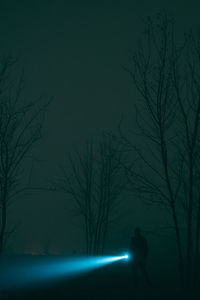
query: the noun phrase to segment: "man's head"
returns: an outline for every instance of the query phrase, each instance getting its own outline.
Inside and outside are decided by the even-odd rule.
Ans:
[[[136,227],[135,230],[135,236],[140,236],[141,235],[141,231],[139,227]]]

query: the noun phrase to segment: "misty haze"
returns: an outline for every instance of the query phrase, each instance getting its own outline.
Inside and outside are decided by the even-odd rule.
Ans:
[[[197,299],[200,293],[200,87],[200,48],[199,15],[200,5],[194,0],[187,4],[180,1],[84,1],[17,1],[0,1],[0,213],[0,298],[5,299],[104,299]]]

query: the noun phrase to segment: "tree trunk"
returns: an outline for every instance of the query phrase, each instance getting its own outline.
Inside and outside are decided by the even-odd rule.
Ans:
[[[191,278],[191,266],[192,260],[191,256],[192,244],[192,221],[193,203],[193,163],[192,154],[191,153],[190,158],[189,181],[189,197],[187,221],[187,239],[186,258],[186,270],[188,283],[190,286]]]
[[[1,203],[2,201],[1,217],[1,221],[0,238],[0,257],[3,253],[4,247],[4,241],[6,228],[7,216],[7,205],[6,201],[7,195],[7,179],[6,177],[5,182],[3,188],[2,198]]]
[[[7,213],[6,204],[4,203],[2,204],[1,217],[1,223],[0,238],[0,257],[3,254],[4,242],[5,231],[6,229]]]
[[[185,282],[184,273],[184,264],[182,250],[181,241],[180,232],[178,224],[177,216],[175,206],[173,202],[171,205],[173,220],[175,229],[177,245],[179,260],[179,271],[180,279],[182,287],[183,287]]]
[[[194,267],[194,284],[196,287],[199,277],[199,268],[200,264],[199,253],[199,248],[200,232],[200,199],[199,202],[197,215],[196,228],[195,250]]]

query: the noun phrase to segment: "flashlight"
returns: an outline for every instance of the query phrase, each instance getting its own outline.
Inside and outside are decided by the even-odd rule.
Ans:
[[[129,260],[130,258],[130,254],[128,253],[124,253],[124,255],[122,256],[124,260]]]

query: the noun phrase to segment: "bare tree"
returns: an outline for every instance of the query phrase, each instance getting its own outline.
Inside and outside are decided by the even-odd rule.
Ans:
[[[191,34],[188,38],[186,45],[186,49],[184,57],[184,64],[181,60],[176,46],[174,44],[173,71],[173,81],[176,93],[176,97],[181,117],[181,123],[183,127],[183,138],[182,147],[185,151],[184,168],[185,172],[184,173],[183,179],[186,195],[184,204],[184,208],[186,212],[187,233],[186,258],[186,271],[187,277],[190,281],[192,279],[193,269],[196,269],[196,264],[199,259],[199,216],[199,196],[200,198],[199,189],[198,170],[200,162],[199,158],[200,124],[200,39],[198,35],[196,36]],[[197,274],[194,270],[194,281],[197,281]],[[195,253],[195,260],[193,254]]]
[[[84,225],[86,245],[86,250],[87,254],[94,254],[103,253],[110,223],[115,209],[123,189],[124,179],[122,175],[123,170],[121,162],[123,154],[118,143],[116,141],[111,134],[105,134],[96,146],[92,141],[86,143],[86,147],[84,153],[79,152],[72,156],[68,156],[68,165],[63,168],[62,173],[56,184],[56,189],[63,191],[72,197],[76,206],[77,212],[84,218]]]
[[[199,184],[196,167],[199,163],[199,142],[200,134],[199,130],[200,112],[200,40],[191,35],[184,36],[182,43],[177,42],[174,29],[174,21],[164,13],[159,15],[153,20],[148,18],[144,37],[139,41],[137,50],[132,55],[132,67],[126,69],[129,73],[137,90],[143,101],[135,103],[137,133],[133,136],[137,138],[138,144],[142,143],[143,147],[138,146],[134,140],[120,129],[120,133],[124,146],[137,156],[139,162],[133,166],[127,166],[126,171],[133,190],[152,203],[165,206],[170,212],[175,232],[179,259],[179,270],[182,284],[186,280],[191,280],[193,272],[196,268],[195,262],[199,261],[199,241],[200,223],[199,218],[200,214],[199,207]],[[185,227],[187,233],[185,237],[181,227]],[[196,254],[194,259],[193,252],[195,243]],[[183,252],[186,247],[186,253]]]
[[[23,87],[23,76],[20,76],[19,80],[15,78],[14,72],[14,67],[17,63],[10,57],[1,60],[0,69],[0,211],[1,215],[0,228],[0,256],[3,252],[5,247],[8,210],[11,200],[20,192],[25,188],[23,185],[24,178],[22,173],[26,158],[35,144],[41,137],[41,132],[43,124],[44,115],[47,105],[48,104],[40,99],[27,104],[22,95]]]

